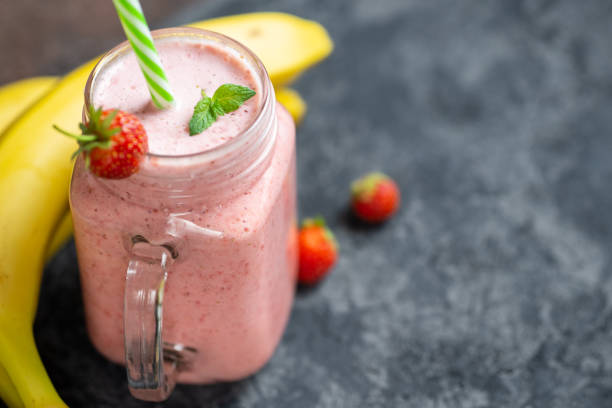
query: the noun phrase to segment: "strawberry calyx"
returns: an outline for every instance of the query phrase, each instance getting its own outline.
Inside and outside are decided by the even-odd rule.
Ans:
[[[380,182],[386,181],[390,178],[383,173],[379,172],[372,172],[355,181],[351,185],[351,193],[354,200],[361,200],[368,201],[375,195],[376,189]]]
[[[327,226],[325,221],[322,216],[315,216],[317,217],[307,218],[302,221],[301,228],[321,228],[326,239],[332,244],[333,248],[337,250],[339,246],[334,234]]]
[[[121,131],[120,127],[115,125],[110,127],[119,110],[116,109],[111,111],[103,118],[103,113],[102,108],[96,109],[90,106],[89,111],[89,122],[79,124],[82,134],[75,134],[62,129],[56,125],[52,125],[55,129],[65,135],[74,139],[78,142],[79,148],[73,154],[71,158],[73,159],[82,153],[85,153],[86,166],[89,167],[90,162],[89,157],[89,152],[96,148],[107,149],[111,148],[113,136]]]

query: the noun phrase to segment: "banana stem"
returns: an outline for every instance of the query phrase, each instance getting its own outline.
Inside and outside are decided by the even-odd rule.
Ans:
[[[2,330],[0,334],[0,360],[20,398],[23,406],[35,408],[60,408],[67,407],[56,392],[40,359],[35,343],[31,327],[24,325],[12,325],[0,316],[0,326]],[[12,405],[18,407],[21,405]]]

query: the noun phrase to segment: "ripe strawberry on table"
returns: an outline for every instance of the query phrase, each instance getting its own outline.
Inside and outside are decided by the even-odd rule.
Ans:
[[[81,135],[72,134],[54,125],[55,129],[68,136],[77,140],[79,147],[73,156],[83,153],[85,158],[86,164],[92,173],[100,177],[112,179],[119,179],[128,177],[138,171],[140,163],[148,148],[147,136],[144,127],[136,116],[119,110],[109,110],[95,109],[91,107],[89,114],[89,120],[86,124],[80,123]]]
[[[352,208],[357,217],[365,221],[372,223],[381,222],[391,217],[398,210],[400,199],[400,194],[399,189],[394,181],[383,173],[378,172],[370,173],[355,181],[351,184],[352,196]]]
[[[337,258],[338,246],[335,238],[332,233],[327,227],[323,218],[319,217],[318,218],[306,219],[303,223],[298,235],[299,261],[299,270],[298,279],[299,283],[309,285],[315,284],[324,277],[335,263]]]

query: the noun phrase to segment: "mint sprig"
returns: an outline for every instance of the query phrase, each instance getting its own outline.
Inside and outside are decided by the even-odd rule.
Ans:
[[[195,105],[193,115],[189,123],[190,136],[196,135],[202,132],[212,125],[219,117],[236,110],[246,101],[257,93],[251,89],[243,86],[228,83],[220,86],[215,92],[212,98],[208,97],[203,89],[201,93],[203,98]]]

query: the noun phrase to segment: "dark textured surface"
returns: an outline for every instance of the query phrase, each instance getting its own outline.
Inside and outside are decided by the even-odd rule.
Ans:
[[[274,358],[257,376],[238,383],[203,387],[179,386],[165,407],[402,407],[427,408],[488,407],[612,407],[612,314],[611,309],[612,181],[612,4],[608,1],[537,1],[279,0],[258,2],[258,9],[278,9],[321,21],[329,30],[337,46],[331,58],[307,74],[295,85],[309,103],[309,114],[298,132],[299,191],[301,215],[323,213],[336,233],[342,249],[338,267],[320,287],[298,294],[288,328]],[[124,370],[107,362],[92,349],[85,334],[73,246],[62,251],[46,270],[36,332],[42,356],[62,397],[72,406],[125,407],[156,406],[133,401],[126,390]],[[382,169],[397,179],[403,191],[403,208],[393,221],[376,229],[362,226],[346,214],[347,187],[350,180],[369,169]],[[169,23],[253,10],[251,1],[215,1],[181,11]]]

